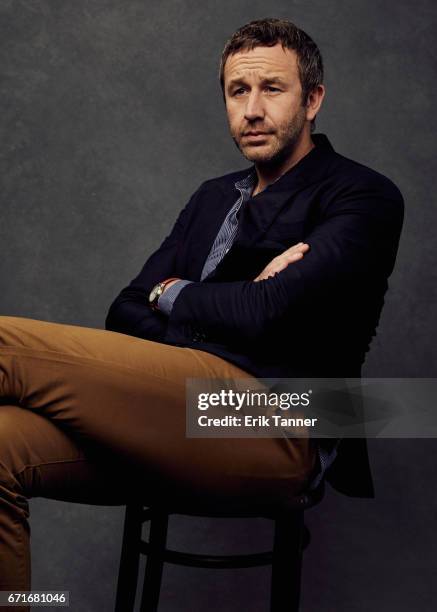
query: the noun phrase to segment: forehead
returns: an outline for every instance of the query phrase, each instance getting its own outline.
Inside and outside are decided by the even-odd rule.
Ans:
[[[297,55],[295,51],[285,48],[285,50],[279,42],[274,46],[270,47],[262,46],[258,46],[251,50],[242,50],[228,57],[224,67],[224,78],[225,82],[231,79],[255,76],[260,78],[267,77],[273,73],[289,79],[298,78],[298,72]]]

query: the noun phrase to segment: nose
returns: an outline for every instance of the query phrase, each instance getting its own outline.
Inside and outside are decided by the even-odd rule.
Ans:
[[[248,121],[252,121],[264,117],[264,110],[262,105],[262,101],[258,92],[254,90],[252,90],[247,98],[247,101],[245,111],[245,119]]]

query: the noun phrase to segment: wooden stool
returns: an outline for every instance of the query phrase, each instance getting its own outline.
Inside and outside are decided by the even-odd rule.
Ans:
[[[318,487],[288,501],[285,505],[271,510],[247,508],[234,508],[227,511],[214,511],[191,506],[183,507],[156,505],[147,508],[140,501],[128,504],[126,508],[123,539],[117,588],[115,612],[133,612],[137,587],[140,554],[147,554],[147,558],[140,612],[157,612],[163,567],[165,562],[194,567],[211,568],[244,568],[272,564],[270,612],[297,612],[299,608],[302,556],[303,550],[309,542],[309,533],[304,524],[304,511],[320,502],[324,494],[324,481]],[[274,520],[274,536],[273,551],[239,555],[227,555],[213,556],[180,552],[166,549],[169,514],[180,514],[192,516],[237,518],[246,517],[263,517]],[[142,540],[142,525],[145,520],[150,520],[150,533],[148,542]]]

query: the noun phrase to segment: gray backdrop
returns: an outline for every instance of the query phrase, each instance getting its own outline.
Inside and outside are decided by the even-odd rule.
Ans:
[[[1,138],[0,313],[103,328],[106,311],[114,297],[139,271],[147,256],[159,246],[182,206],[203,180],[248,166],[229,138],[217,76],[219,57],[226,39],[243,23],[265,16],[289,17],[316,39],[325,59],[327,95],[316,126],[329,137],[336,150],[387,175],[399,186],[406,200],[406,217],[399,255],[379,329],[364,371],[369,376],[436,376],[435,332],[436,277],[435,216],[435,130],[436,6],[432,0],[369,2],[324,1],[238,0],[222,2],[111,0],[0,0]],[[350,499],[329,490],[323,503],[306,515],[314,540],[305,554],[302,610],[309,612],[432,610],[437,596],[435,523],[437,508],[434,465],[437,455],[436,440],[377,440],[369,443],[377,496],[375,500]],[[32,499],[31,506],[33,589],[70,589],[73,611],[112,610],[122,530],[123,509]],[[166,567],[160,610],[268,610],[269,569],[212,571]],[[272,526],[266,521],[200,520],[174,517],[170,529],[170,544],[213,551],[269,547]]]

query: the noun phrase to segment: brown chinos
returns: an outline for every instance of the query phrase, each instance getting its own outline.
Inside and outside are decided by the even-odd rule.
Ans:
[[[89,504],[122,505],[133,498],[153,499],[164,491],[174,499],[199,498],[220,502],[237,497],[249,502],[265,496],[273,500],[298,493],[305,487],[316,466],[317,449],[310,439],[258,438],[187,438],[185,432],[185,381],[187,377],[212,378],[250,378],[249,374],[219,357],[204,351],[167,345],[111,331],[11,316],[0,316],[0,590],[31,590],[28,497],[42,497]]]

